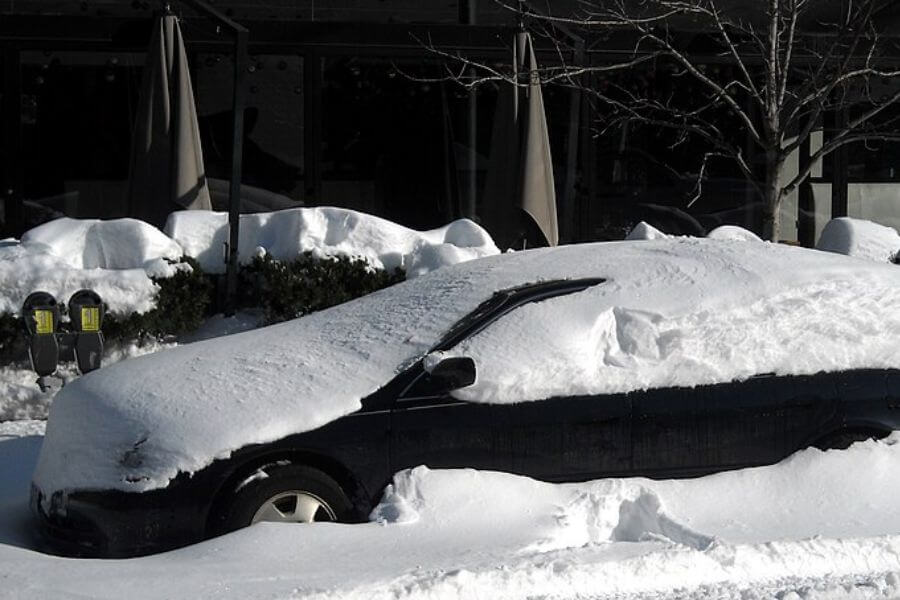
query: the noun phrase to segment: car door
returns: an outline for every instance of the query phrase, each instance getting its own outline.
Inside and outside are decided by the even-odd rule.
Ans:
[[[497,450],[497,432],[492,405],[467,402],[453,398],[448,391],[439,388],[428,374],[422,371],[405,392],[398,397],[391,410],[390,458],[392,471],[423,465],[433,468],[461,468],[468,467],[480,469],[502,470],[505,466]]]
[[[392,413],[392,463],[397,469],[423,464],[433,467],[467,467],[510,471],[554,480],[588,478],[613,467],[618,469],[630,459],[629,432],[630,407],[623,399],[601,403],[590,397],[555,399],[544,402],[524,402],[512,404],[486,404],[455,399],[448,390],[442,390],[428,374],[422,373],[395,403]],[[602,279],[578,280],[540,283],[504,292],[485,303],[455,326],[434,350],[446,351],[465,343],[472,336],[479,335],[490,339],[500,318],[512,316],[524,306],[573,294],[603,283]],[[491,373],[491,366],[476,365],[479,376],[501,381],[508,373]],[[525,328],[516,342],[530,344],[529,329]],[[506,348],[514,355],[516,348]]]
[[[636,474],[654,477],[676,476],[697,468],[701,462],[702,448],[707,443],[702,416],[703,402],[700,395],[684,388],[662,388],[635,392],[632,396],[633,424],[632,431],[633,467]]]
[[[788,438],[787,421],[788,405],[796,396],[793,378],[761,375],[746,380],[702,387],[697,389],[702,403],[702,417],[706,442],[699,453],[700,463],[698,467],[704,472],[708,471],[768,464],[779,461],[786,455]]]
[[[511,472],[549,481],[580,481],[629,474],[631,469],[631,398],[625,394],[569,397],[500,405],[495,406],[495,417],[498,424],[498,449]]]
[[[787,399],[784,406],[785,418],[785,434],[786,440],[785,455],[818,442],[823,435],[827,435],[842,427],[842,418],[838,409],[841,399],[846,391],[846,387],[841,385],[843,374],[822,372],[815,374],[792,377],[793,396]]]
[[[655,477],[692,476],[724,469],[773,463],[785,456],[788,439],[786,419],[789,402],[796,396],[793,381],[787,377],[761,376],[737,382],[684,388],[671,388],[646,391],[635,398],[635,426],[634,431],[635,467],[638,472]]]

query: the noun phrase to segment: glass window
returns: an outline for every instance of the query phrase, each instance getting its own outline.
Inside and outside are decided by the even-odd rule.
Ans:
[[[762,200],[758,190],[731,159],[712,157],[707,161],[699,190],[698,179],[704,155],[711,147],[697,135],[684,135],[679,131],[635,120],[607,129],[602,119],[610,110],[604,103],[594,100],[594,109],[601,119],[596,126],[594,171],[597,198],[604,203],[607,217],[598,226],[595,235],[600,238],[613,238],[629,230],[639,221],[645,221],[667,233],[685,235],[702,235],[721,224],[737,225],[759,232],[762,228]],[[594,84],[608,96],[626,101],[632,97],[656,100],[686,109],[702,107],[706,94],[700,85],[663,62],[634,71],[600,74]],[[717,79],[728,80],[736,77],[726,65],[709,65],[704,68]],[[725,129],[731,137],[728,142],[738,147],[746,146],[745,132],[736,126]],[[708,120],[724,124],[736,122],[724,109],[706,111]],[[752,169],[762,166],[754,163],[752,152],[749,157]],[[671,121],[669,115],[660,113],[660,121]]]
[[[245,191],[243,198],[252,200],[243,210],[273,210],[296,205],[303,200],[304,164],[304,57],[296,55],[255,55],[250,57],[246,83],[247,87],[243,145],[242,184],[262,189]],[[199,122],[205,163],[214,205],[223,210],[227,205],[227,183],[230,179],[232,134],[232,89],[234,72],[233,59],[229,55],[201,53],[193,61]]]
[[[341,206],[376,214],[417,229],[436,227],[461,214],[459,189],[466,182],[468,165],[466,92],[454,82],[432,81],[445,73],[420,59],[397,59],[351,56],[325,58],[323,62],[321,173],[321,194],[315,203]],[[490,127],[479,127],[476,166],[479,182],[487,161],[484,145],[490,136]],[[485,91],[483,102],[478,102],[479,120],[483,114],[487,124],[496,104]]]
[[[62,214],[75,217],[116,217],[124,215],[132,130],[139,92],[144,55],[140,53],[28,51],[22,53],[22,122],[24,197],[30,201],[26,206],[26,225]]]

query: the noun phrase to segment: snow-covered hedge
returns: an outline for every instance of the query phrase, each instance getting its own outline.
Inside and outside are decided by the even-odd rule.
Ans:
[[[18,314],[23,299],[34,290],[47,291],[64,303],[78,289],[89,288],[99,292],[108,309],[104,330],[108,339],[167,338],[197,329],[215,305],[215,288],[209,275],[224,272],[223,245],[227,237],[227,214],[204,211],[184,211],[171,214],[165,233],[137,219],[97,220],[57,219],[30,230],[20,240],[0,240],[0,361],[25,354]],[[294,209],[242,216],[241,247],[240,302],[244,308],[262,308],[267,323],[281,321],[337,304],[436,268],[499,252],[488,234],[474,222],[462,219],[441,228],[421,233],[371,215],[345,209],[323,207]]]
[[[344,256],[328,257],[316,257],[308,250],[291,261],[275,260],[269,255],[260,256],[241,268],[240,302],[243,307],[262,308],[264,324],[271,324],[287,320],[339,304],[405,280],[405,272],[399,266],[392,271],[373,269],[365,259]]]
[[[830,220],[823,230],[816,249],[818,249],[876,261],[887,261],[894,260],[900,250],[900,235],[895,229],[866,220],[847,217],[843,217]]]

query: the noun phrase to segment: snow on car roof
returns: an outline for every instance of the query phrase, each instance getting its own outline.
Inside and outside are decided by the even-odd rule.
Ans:
[[[184,346],[112,365],[72,382],[56,397],[34,481],[46,492],[64,488],[146,490],[163,487],[180,472],[192,473],[248,444],[263,443],[315,428],[358,409],[361,400],[429,351],[450,327],[495,292],[531,282],[571,278],[602,277],[608,281],[582,292],[521,307],[450,352],[474,357],[478,368],[478,382],[458,394],[472,401],[511,402],[541,398],[567,391],[625,391],[663,385],[689,386],[768,372],[803,373],[859,367],[900,367],[896,344],[900,330],[900,267],[888,264],[868,263],[818,251],[751,241],[678,238],[661,240],[577,245],[494,256],[439,270],[345,304],[279,325]],[[139,458],[123,466],[126,452]]]

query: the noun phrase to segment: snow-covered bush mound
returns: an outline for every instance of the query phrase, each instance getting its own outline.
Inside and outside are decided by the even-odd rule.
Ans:
[[[91,288],[98,292],[113,312],[118,314],[141,313],[151,310],[157,286],[149,278],[170,276],[176,269],[164,259],[177,259],[183,255],[179,245],[151,225],[132,219],[121,219],[108,221],[62,218],[39,226],[25,233],[20,242],[6,241],[0,244],[0,313],[18,313],[26,296],[36,290],[48,291],[64,303],[70,295],[81,288]]]
[[[49,254],[58,258],[65,264],[74,269],[121,269],[144,268],[149,263],[164,259],[176,260],[183,255],[179,245],[155,227],[137,219],[126,218],[110,220],[61,218],[31,229],[22,236],[21,245],[31,248],[43,249]]]
[[[656,228],[643,221],[641,221],[633,228],[625,238],[625,240],[631,241],[665,239],[671,237]]]
[[[451,326],[497,291],[544,280],[603,277],[607,281],[581,292],[526,305],[509,313],[448,352],[474,358],[479,373],[476,383],[455,393],[471,401],[501,403],[537,400],[557,395],[620,392],[662,386],[685,386],[730,381],[761,373],[798,374],[866,367],[900,367],[897,340],[900,336],[900,270],[895,265],[859,262],[838,255],[775,244],[751,244],[692,238],[577,245],[504,254],[449,267],[305,317],[266,328],[194,344],[116,364],[71,383],[56,398],[36,479],[48,492],[63,487],[106,487],[140,491],[164,486],[180,471],[190,473],[247,444],[271,442],[293,433],[311,430],[360,408],[360,400],[384,385],[398,372],[428,352]],[[138,474],[124,470],[118,459],[141,439],[146,458]]]
[[[318,257],[339,255],[365,258],[373,267],[391,270],[397,267],[403,267],[410,278],[444,266],[480,257],[500,253],[488,233],[472,221],[462,219],[431,231],[416,231],[378,217],[343,208],[317,207],[289,209],[275,212],[241,215],[239,254],[244,262],[263,252],[279,260],[288,260],[308,250]],[[184,250],[187,255],[197,259],[206,273],[224,273],[223,248],[228,239],[228,213],[181,211],[170,215],[165,230]]]
[[[708,233],[706,237],[711,239],[726,240],[749,241],[761,241],[761,239],[753,232],[741,227],[732,225],[721,225]],[[672,237],[656,228],[641,220],[624,239],[630,241],[641,240],[653,240],[664,239]]]
[[[707,237],[711,239],[746,241],[762,241],[761,238],[751,231],[741,227],[732,225],[721,225],[708,233]]]
[[[823,230],[817,245],[818,249],[850,256],[878,261],[889,261],[900,249],[900,235],[894,228],[885,226],[866,220],[844,217],[830,220]]]

